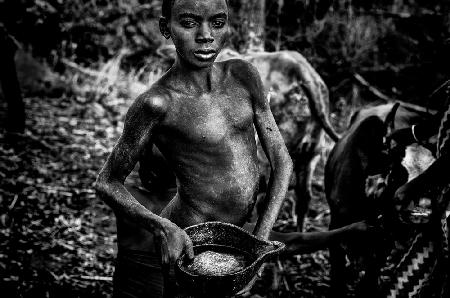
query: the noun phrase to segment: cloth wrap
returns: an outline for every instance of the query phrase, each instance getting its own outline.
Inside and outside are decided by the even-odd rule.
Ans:
[[[177,297],[177,293],[178,289],[176,284],[173,269],[168,273],[164,273],[161,266],[161,259],[159,255],[133,250],[119,249],[116,260],[115,269],[113,280],[114,287],[113,294],[113,298],[156,298]]]

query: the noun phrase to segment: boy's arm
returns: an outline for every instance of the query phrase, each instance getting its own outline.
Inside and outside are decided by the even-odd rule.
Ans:
[[[154,127],[164,115],[166,106],[166,102],[163,97],[146,95],[144,94],[137,98],[128,111],[125,120],[124,130],[121,136],[100,172],[96,182],[96,190],[99,195],[116,213],[127,217],[145,228],[154,234],[156,238],[160,240],[162,246],[163,258],[163,263],[169,262],[169,259],[176,260],[183,251],[186,251],[189,256],[193,257],[192,243],[186,233],[172,222],[153,213],[137,201],[126,189],[124,185],[124,181],[136,164],[140,155],[145,147],[150,145],[150,138]]]
[[[248,79],[254,113],[254,124],[263,149],[270,163],[271,171],[268,188],[266,195],[266,204],[265,209],[258,219],[255,229],[253,233],[258,237],[267,239],[274,223],[277,217],[288,188],[293,167],[292,161],[272,114],[270,108],[268,101],[264,95],[264,88],[258,72],[254,67],[248,64],[247,69]]]

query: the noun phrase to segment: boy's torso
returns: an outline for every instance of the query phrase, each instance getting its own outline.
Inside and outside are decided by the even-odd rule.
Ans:
[[[167,94],[168,108],[163,118],[155,128],[152,134],[152,140],[164,155],[177,177],[178,193],[160,214],[181,227],[207,221],[222,221],[242,225],[251,211],[256,197],[259,173],[258,168],[253,124],[254,114],[252,102],[248,89],[240,80],[236,80],[232,74],[230,62],[222,62],[217,64],[219,71],[216,82],[221,84],[213,85],[210,92],[200,92],[173,87],[179,85],[172,75],[166,76],[151,88],[164,88]],[[120,226],[127,221],[119,220],[119,231],[133,234],[137,232],[136,227],[128,229]],[[119,246],[122,238],[129,237],[119,232]]]

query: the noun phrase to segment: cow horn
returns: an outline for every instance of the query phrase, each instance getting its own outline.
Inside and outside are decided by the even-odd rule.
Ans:
[[[443,105],[447,106],[450,100],[450,80],[448,80],[442,84],[433,91],[428,97],[426,103],[426,107],[428,111],[429,109],[430,104],[432,101],[439,100],[443,100],[444,102],[440,104]]]
[[[398,103],[395,103],[391,110],[386,117],[385,121],[384,122],[385,126],[388,130],[388,132],[390,132],[395,129],[395,116],[398,109],[400,105],[400,103],[396,102]]]

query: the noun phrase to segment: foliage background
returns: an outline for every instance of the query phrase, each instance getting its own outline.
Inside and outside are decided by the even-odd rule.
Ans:
[[[168,66],[167,61],[157,54],[157,49],[166,42],[159,33],[160,0],[90,0],[74,1],[52,0],[0,0],[0,20],[22,48],[16,55],[16,63],[26,106],[27,129],[21,140],[13,144],[6,141],[3,122],[6,111],[4,101],[0,102],[0,288],[11,297],[107,297],[111,292],[115,236],[114,218],[109,208],[96,199],[92,186],[97,173],[121,131],[123,115],[133,98],[161,75]],[[286,49],[300,51],[322,76],[330,89],[332,111],[343,103],[351,107],[380,100],[354,77],[358,74],[387,97],[439,108],[441,103],[428,101],[428,94],[450,77],[450,30],[449,1],[427,0],[330,1],[296,0],[266,0],[266,51]],[[275,262],[270,266],[278,270],[267,270],[263,282],[257,283],[252,297],[323,297],[329,289],[327,251]],[[316,196],[308,220],[310,230],[327,229],[328,211],[322,192],[320,167],[317,171]],[[232,7],[232,34],[229,46],[241,51],[245,42],[240,11],[242,2],[238,0],[229,0]],[[291,211],[293,196],[290,192],[277,224],[278,230],[289,230],[294,226]]]

